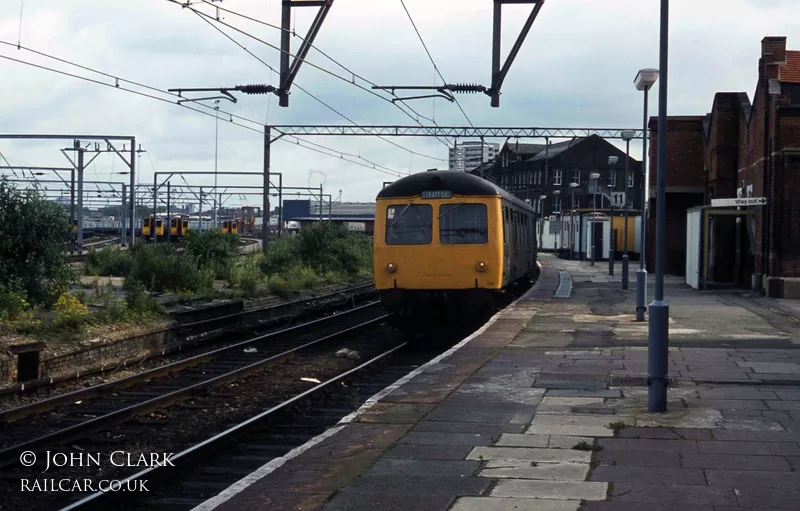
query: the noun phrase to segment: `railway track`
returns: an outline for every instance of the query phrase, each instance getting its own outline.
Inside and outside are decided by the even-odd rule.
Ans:
[[[387,316],[378,302],[372,302],[344,313],[312,321],[260,336],[135,375],[32,404],[0,412],[0,421],[6,422],[0,442],[0,467],[16,464],[21,453],[28,451],[41,451],[52,446],[63,445],[99,431],[107,431],[111,427],[130,419],[143,416],[155,411],[202,394],[206,390],[242,379],[295,355],[299,351],[382,321]]]
[[[144,335],[161,334],[174,338],[170,345],[155,351],[144,358],[138,356],[136,360],[127,360],[117,365],[125,367],[129,363],[141,364],[146,360],[164,356],[179,351],[183,353],[215,344],[234,342],[239,339],[245,339],[248,332],[272,327],[279,322],[291,323],[319,315],[334,312],[345,303],[355,308],[357,303],[369,298],[375,294],[373,284],[369,283],[324,293],[318,296],[285,302],[279,299],[264,301],[251,308],[229,314],[215,315],[213,307],[199,309],[199,314],[212,317],[195,321],[187,321],[179,316],[177,324],[156,332],[149,332]],[[3,389],[0,396],[16,393],[44,392],[57,387],[58,385],[105,372],[108,368],[84,369],[78,372],[54,378],[43,378]],[[4,415],[8,412],[0,411],[0,423],[14,418],[14,414]]]
[[[136,472],[123,480],[125,485],[147,480],[148,492],[122,496],[108,493],[97,493],[77,498],[62,510],[139,510],[158,511],[191,509],[265,464],[284,455],[335,425],[346,415],[353,412],[370,397],[434,356],[430,353],[406,352],[403,344],[398,344],[355,368],[339,374],[302,393],[293,396],[261,413],[234,425],[212,437],[187,447],[171,457],[174,467],[155,467]]]

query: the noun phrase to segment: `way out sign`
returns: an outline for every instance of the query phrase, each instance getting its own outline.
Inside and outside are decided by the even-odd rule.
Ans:
[[[767,199],[764,197],[745,197],[741,198],[711,199],[711,207],[736,207],[759,206],[767,205]]]

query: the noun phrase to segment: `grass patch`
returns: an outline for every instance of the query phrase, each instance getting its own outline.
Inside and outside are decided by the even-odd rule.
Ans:
[[[627,427],[626,423],[622,421],[617,421],[609,424],[608,427],[613,431],[615,435],[619,433],[619,432]]]
[[[603,447],[598,445],[594,443],[590,443],[585,441],[581,441],[572,447],[573,450],[588,451],[594,452],[603,450]]]

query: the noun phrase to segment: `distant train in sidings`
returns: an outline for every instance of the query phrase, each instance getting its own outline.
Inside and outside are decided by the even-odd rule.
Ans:
[[[402,325],[447,321],[464,314],[491,306],[495,296],[514,284],[528,284],[538,277],[537,246],[535,232],[535,213],[530,205],[488,181],[468,173],[443,171],[429,171],[405,177],[385,187],[377,196],[374,243],[374,279],[384,305]]]

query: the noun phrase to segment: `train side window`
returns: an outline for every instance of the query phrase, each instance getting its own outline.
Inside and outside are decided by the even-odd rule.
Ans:
[[[385,241],[387,245],[426,245],[432,243],[433,219],[433,207],[428,204],[406,204],[402,205],[391,205],[387,209]]]
[[[488,225],[487,208],[485,204],[445,204],[440,207],[439,224],[440,244],[486,244],[488,240]]]

